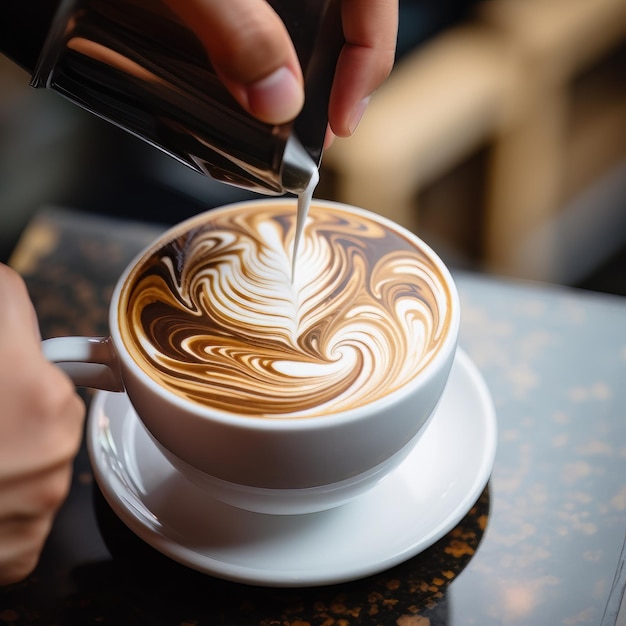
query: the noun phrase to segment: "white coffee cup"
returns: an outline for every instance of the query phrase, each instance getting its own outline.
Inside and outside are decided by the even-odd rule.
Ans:
[[[441,259],[420,238],[376,214],[337,203],[314,200],[297,258],[296,273],[290,284],[290,248],[295,220],[295,200],[267,199],[238,203],[203,213],[171,229],[135,258],[119,278],[109,307],[110,337],[61,337],[43,341],[44,355],[64,368],[77,385],[126,393],[143,424],[165,456],[182,473],[222,501],[243,509],[274,514],[302,514],[331,508],[355,498],[383,478],[405,458],[425,430],[444,391],[456,349],[460,319],[459,300],[454,281]],[[219,389],[216,405],[204,400],[204,378],[198,371],[226,386]],[[213,317],[208,335],[188,332],[187,325],[206,322],[206,308]],[[244,381],[229,387],[231,363],[234,368],[253,366],[254,372],[244,371]],[[273,280],[283,283],[280,298],[258,295]],[[287,331],[283,313],[296,307],[298,324]],[[220,323],[243,303],[239,321]],[[251,288],[240,274],[250,269],[256,284]],[[314,362],[326,341],[331,355]],[[252,245],[256,233],[262,233],[266,247]],[[224,336],[225,347],[214,346]],[[167,291],[170,280],[176,294]],[[193,368],[185,359],[192,354]],[[275,333],[270,325],[277,318]]]

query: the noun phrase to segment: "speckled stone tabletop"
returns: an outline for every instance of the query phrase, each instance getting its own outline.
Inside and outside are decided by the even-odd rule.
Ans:
[[[498,419],[498,449],[492,476],[486,489],[459,524],[433,546],[403,564],[369,578],[333,586],[298,589],[271,589],[226,582],[187,569],[152,550],[123,525],[98,492],[84,446],[77,459],[74,483],[68,501],[59,514],[38,568],[27,581],[0,589],[0,626],[30,624],[54,625],[293,626],[348,626],[353,624],[407,626],[520,624],[543,626],[588,624],[614,626],[623,593],[623,547],[626,528],[626,299],[554,287],[505,281],[461,272],[456,276],[463,304],[461,345],[482,372],[493,397]],[[73,334],[107,334],[107,303],[117,276],[134,255],[160,232],[158,226],[128,223],[61,210],[42,210],[28,227],[11,261],[26,279],[41,322],[43,337]],[[81,392],[88,403],[92,394]]]

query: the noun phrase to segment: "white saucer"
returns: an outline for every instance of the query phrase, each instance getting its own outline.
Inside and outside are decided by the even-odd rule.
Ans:
[[[123,393],[98,392],[91,406],[87,432],[88,447],[96,480],[111,508],[132,531],[160,552],[189,567],[220,578],[254,585],[294,587],[333,584],[368,576],[403,562],[436,542],[464,517],[486,486],[493,465],[496,446],[496,420],[490,394],[478,370],[465,353],[459,349],[443,399],[426,432],[402,465],[362,497],[333,510],[297,516],[274,516],[240,510],[215,500],[178,473],[155,446]]]

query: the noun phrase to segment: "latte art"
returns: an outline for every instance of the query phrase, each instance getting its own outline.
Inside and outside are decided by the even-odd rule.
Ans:
[[[390,394],[410,381],[435,355],[451,318],[450,297],[445,280],[431,260],[402,234],[367,217],[342,210],[311,206],[299,246],[293,278],[291,259],[296,214],[293,206],[266,204],[254,209],[236,207],[218,211],[180,230],[169,243],[150,252],[129,275],[119,303],[119,315],[123,341],[136,363],[152,378],[171,391],[200,404],[231,413],[272,418],[317,416],[361,406]]]

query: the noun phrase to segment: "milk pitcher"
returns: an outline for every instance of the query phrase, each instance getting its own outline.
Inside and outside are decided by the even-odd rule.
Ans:
[[[328,100],[338,55],[343,43],[338,0],[272,0],[268,1],[283,20],[293,40],[303,71],[305,82],[305,104],[299,116],[292,123],[276,126],[258,121],[242,109],[217,78],[202,45],[192,31],[159,0],[6,0],[0,9],[0,50],[32,72],[31,86],[51,89],[86,109],[150,143],[195,170],[229,184],[271,195],[304,191],[320,163],[327,121]]]

